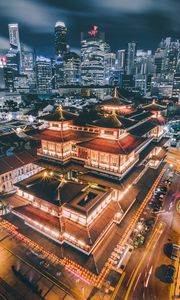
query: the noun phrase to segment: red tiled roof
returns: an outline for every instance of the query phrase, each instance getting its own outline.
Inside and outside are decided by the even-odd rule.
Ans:
[[[58,109],[53,113],[51,113],[45,116],[42,116],[38,118],[41,119],[49,121],[60,122],[76,119],[78,115],[70,112],[63,109],[62,108],[61,113]]]
[[[130,134],[129,134],[124,137],[118,140],[113,140],[100,138],[96,138],[90,141],[80,143],[79,146],[82,147],[98,151],[115,154],[128,154],[130,153],[143,143],[146,139],[141,137],[137,137]]]
[[[109,128],[113,128],[117,129],[122,128],[122,125],[120,121],[117,117],[116,114],[110,114],[112,115],[105,116],[98,120],[94,122],[94,125],[98,127]]]
[[[13,170],[21,167],[25,165],[36,161],[37,159],[37,158],[33,156],[27,151],[23,151],[23,152],[18,153],[11,156],[5,156],[1,158],[0,159],[0,174],[3,174],[9,172]]]
[[[40,140],[44,140],[49,141],[63,143],[61,142],[66,142],[71,140],[82,141],[90,139],[94,137],[95,135],[94,133],[77,131],[70,130],[62,131],[57,131],[48,129],[39,132],[32,136]]]
[[[64,227],[64,232],[65,232],[83,241],[90,246],[92,246],[92,245],[89,238],[90,236],[93,244],[94,244],[100,235],[114,217],[115,213],[119,211],[119,207],[116,202],[111,201],[110,203],[91,225],[88,230],[88,228],[84,226],[83,226],[63,217],[62,219],[61,217],[62,223]],[[47,226],[51,228],[56,230],[60,228],[59,224],[59,220],[58,218],[29,205],[25,205],[27,206],[18,207],[14,208],[14,211],[18,212],[31,219],[40,223],[45,226]]]

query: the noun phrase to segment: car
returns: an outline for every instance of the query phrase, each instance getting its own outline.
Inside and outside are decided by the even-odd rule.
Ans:
[[[180,246],[176,244],[172,244],[173,248],[178,249],[176,250],[180,250]]]
[[[171,258],[171,259],[176,260],[180,259],[179,258],[179,249],[173,247],[172,249]]]

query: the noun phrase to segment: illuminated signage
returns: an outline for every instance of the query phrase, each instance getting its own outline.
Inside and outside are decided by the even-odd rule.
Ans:
[[[94,36],[95,37],[97,35],[98,31],[98,27],[97,26],[93,26],[93,27],[88,33],[89,35],[93,37]]]

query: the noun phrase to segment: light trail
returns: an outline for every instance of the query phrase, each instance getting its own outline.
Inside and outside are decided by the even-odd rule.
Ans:
[[[152,238],[149,243],[148,247],[146,249],[142,258],[139,263],[137,268],[133,276],[126,293],[124,300],[127,300],[129,297],[129,295],[133,286],[135,280],[140,269],[148,254],[153,247],[159,237],[162,233],[165,227],[163,223],[160,223],[158,227],[155,231]]]

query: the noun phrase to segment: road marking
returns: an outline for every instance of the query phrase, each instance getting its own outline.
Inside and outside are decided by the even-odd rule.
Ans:
[[[145,251],[143,256],[139,263],[137,268],[136,271],[135,271],[133,276],[126,293],[124,300],[127,300],[129,296],[131,290],[137,275],[142,265],[146,258],[146,257],[151,249],[152,247],[153,249],[154,244],[155,244],[158,237],[159,236],[161,235],[162,231],[162,230],[164,227],[164,223],[160,223],[157,229],[156,229],[154,234],[148,246]]]
[[[68,291],[66,290],[71,288],[68,287],[68,286],[61,282],[61,285],[54,281],[48,276],[30,263],[28,262],[24,259],[18,255],[14,253],[14,252],[7,248],[3,245],[3,248],[19,259],[21,261],[40,274],[52,283],[62,290],[67,294],[74,297],[74,295],[73,295]],[[51,277],[55,277],[53,275],[49,274]],[[77,292],[73,292],[76,293],[79,298],[79,294],[77,294]],[[55,279],[57,280],[56,277]],[[78,297],[77,299],[79,299]],[[62,285],[64,286],[61,286]]]
[[[122,283],[126,273],[124,272],[123,272],[119,281],[117,285],[111,298],[111,300],[114,300],[117,294]]]

